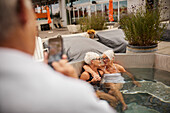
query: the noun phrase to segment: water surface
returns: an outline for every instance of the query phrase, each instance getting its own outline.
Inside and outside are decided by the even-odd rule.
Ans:
[[[121,75],[125,78],[126,83],[125,83],[123,88],[121,91],[123,94],[124,99],[126,103],[128,106],[128,110],[124,111],[125,112],[121,111],[121,109],[122,107],[120,103],[117,107],[117,111],[120,113],[169,113],[170,109],[170,72],[165,71],[151,68],[128,68],[130,69],[125,69],[129,72],[135,77],[135,79],[141,83],[142,87],[137,87],[132,83],[130,78],[126,75],[125,74]]]

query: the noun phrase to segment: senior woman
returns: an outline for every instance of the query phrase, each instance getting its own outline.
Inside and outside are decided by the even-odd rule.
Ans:
[[[103,65],[101,65],[100,57],[97,53],[93,52],[87,52],[85,56],[84,60],[86,64],[83,66],[84,72],[81,74],[80,79],[84,80],[90,83],[95,83],[93,82],[101,81],[101,76],[103,75],[103,71],[99,70],[99,67]]]
[[[124,79],[121,75],[121,73],[125,73],[132,79],[134,84],[138,86],[140,86],[140,84],[136,81],[135,80],[132,74],[131,74],[124,69],[121,65],[117,64],[116,64],[112,61],[114,61],[114,54],[113,50],[107,50],[109,51],[105,51],[102,55],[102,58],[105,65],[105,67],[103,68],[99,68],[103,70],[105,74],[104,73],[103,78],[101,82],[105,87],[109,88],[109,92],[108,93],[115,96],[122,104],[123,105],[122,109],[123,111],[127,109],[127,106],[120,91],[119,90],[123,88],[123,84],[125,83]]]
[[[101,80],[102,75],[104,74],[102,70],[98,69],[106,65],[102,64],[101,63],[100,57],[97,53],[91,52],[87,52],[84,59],[85,63],[86,63],[83,67],[84,70],[80,77],[80,79],[84,80],[92,84],[93,85],[98,85],[98,87]],[[117,106],[118,102],[118,100],[113,96],[102,91],[96,90],[96,94],[100,99],[108,101],[111,106],[115,108]]]

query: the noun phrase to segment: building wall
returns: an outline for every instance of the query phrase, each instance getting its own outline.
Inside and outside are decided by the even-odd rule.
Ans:
[[[66,27],[67,25],[67,18],[66,11],[66,7],[65,3],[66,5],[65,0],[59,0],[60,10],[61,10],[60,13],[62,14],[60,14],[62,18],[63,22],[62,23],[63,27]]]
[[[145,0],[144,1],[140,0],[127,0],[127,3],[128,13],[132,12],[133,8],[132,10],[132,7],[136,7],[137,10],[140,6],[145,4]]]
[[[158,1],[162,1],[162,5],[161,3],[162,7],[164,7],[161,11],[161,18],[162,20],[166,20],[170,19],[170,0],[160,0]],[[143,9],[146,3],[146,1],[144,0],[127,0],[127,3],[128,13],[132,12],[132,7],[136,6],[136,8],[138,8],[142,5],[143,5]],[[166,7],[167,7],[167,9],[163,9]],[[145,2],[142,2],[143,1]]]
[[[162,0],[163,10],[161,10],[162,17],[161,15],[162,18],[160,19],[164,20],[168,20],[169,19],[170,21],[170,0]]]

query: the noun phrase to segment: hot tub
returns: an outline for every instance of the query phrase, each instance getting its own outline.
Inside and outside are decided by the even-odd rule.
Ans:
[[[168,113],[170,110],[170,60],[170,56],[168,55],[164,55],[155,53],[151,53],[129,54],[120,53],[115,55],[115,62],[116,62],[124,67],[125,67],[126,70],[134,75],[137,81],[141,83],[142,87],[139,88],[132,84],[131,80],[124,75],[121,76],[125,77],[126,83],[125,83],[123,88],[121,91],[123,95],[124,99],[128,106],[128,110],[125,111],[125,113]],[[81,62],[73,62],[71,63],[76,70],[79,75],[80,75],[82,70],[82,66],[84,65],[84,61],[79,61]],[[116,107],[117,111],[121,113],[121,104],[120,104]]]

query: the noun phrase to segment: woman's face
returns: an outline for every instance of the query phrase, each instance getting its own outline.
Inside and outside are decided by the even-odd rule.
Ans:
[[[107,65],[108,63],[109,65],[110,60],[104,53],[102,57],[104,63]]]
[[[100,57],[96,57],[96,58],[92,60],[92,64],[96,66],[100,66],[101,64],[101,62]]]

